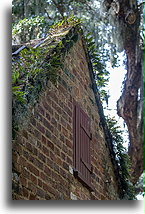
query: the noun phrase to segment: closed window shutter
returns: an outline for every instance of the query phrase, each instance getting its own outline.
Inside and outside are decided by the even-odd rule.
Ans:
[[[92,168],[91,165],[90,143],[91,139],[90,126],[90,119],[87,115],[80,107],[75,101],[74,103],[74,164],[75,168],[74,172],[75,176],[79,178],[84,184],[92,190],[91,179]]]

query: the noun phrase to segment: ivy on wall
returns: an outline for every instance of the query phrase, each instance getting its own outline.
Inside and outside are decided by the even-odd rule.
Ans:
[[[47,84],[49,79],[53,84],[57,84],[59,69],[63,67],[63,61],[64,57],[69,51],[73,45],[78,39],[79,27],[77,30],[76,26],[80,23],[80,20],[71,17],[68,19],[60,22],[52,26],[50,32],[50,37],[47,38],[43,44],[36,48],[27,47],[20,51],[19,55],[13,58],[12,67],[12,85],[13,107],[13,130],[17,130],[20,125],[20,121],[27,116],[29,107],[35,104],[39,97],[40,92],[44,89]],[[52,36],[56,34],[56,37]]]
[[[50,34],[50,38],[46,39],[44,43],[36,48],[26,48],[20,51],[19,55],[13,58],[12,69],[12,85],[13,107],[13,118],[12,122],[13,128],[13,139],[15,136],[15,131],[18,129],[23,118],[28,116],[28,109],[37,102],[40,93],[46,86],[49,80],[53,82],[53,84],[57,84],[59,73],[59,69],[63,67],[63,58],[69,51],[77,41],[79,37],[79,33],[82,31],[80,25],[81,21],[72,17],[68,19],[63,20],[60,22],[55,24],[51,27]],[[127,154],[123,146],[122,147],[123,139],[121,133],[116,126],[116,121],[112,120],[108,118],[107,123],[113,137],[114,147],[116,158],[119,168],[119,173],[121,180],[124,193],[124,198],[130,199],[130,200],[134,198],[133,189],[129,181],[129,163]],[[93,68],[95,75],[96,83],[100,93],[101,99],[107,102],[108,98],[107,92],[105,90],[109,77],[109,73],[106,69],[96,49],[94,40],[90,33],[86,35],[86,39],[87,45]],[[54,37],[53,35],[58,33],[58,36]]]
[[[12,84],[13,106],[13,114],[14,122],[13,127],[15,127],[17,122],[21,120],[24,113],[28,111],[29,105],[32,105],[37,102],[39,95],[41,91],[47,84],[48,80],[52,81],[55,84],[57,84],[58,73],[59,69],[63,67],[63,59],[66,53],[68,53],[78,39],[79,35],[82,31],[80,24],[81,20],[72,16],[70,18],[62,20],[61,22],[58,22],[51,26],[49,32],[49,36],[42,45],[36,48],[28,47],[20,51],[19,55],[13,58],[12,69]],[[101,96],[102,100],[107,98],[107,94],[104,88],[107,84],[108,78],[109,73],[106,71],[104,66],[101,62],[101,60],[95,48],[95,44],[90,34],[86,35],[86,40],[89,53],[93,66],[94,71],[96,74],[96,83],[99,89]],[[55,34],[57,35],[58,32],[58,36],[54,37],[52,36]]]

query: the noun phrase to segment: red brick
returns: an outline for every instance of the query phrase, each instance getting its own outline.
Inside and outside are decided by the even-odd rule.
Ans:
[[[68,112],[67,113],[71,118],[72,116],[72,112],[69,108],[65,106],[64,110],[66,111],[64,112]]]
[[[36,200],[36,195],[35,195],[31,193],[30,192],[29,200]]]
[[[36,158],[34,163],[36,164],[34,165],[38,167],[38,169],[43,170],[43,162],[42,162],[37,159]],[[35,173],[34,172],[34,174],[35,174]]]
[[[38,186],[41,187],[42,187],[42,183],[43,184],[41,180],[39,178],[38,180]]]
[[[60,168],[60,173],[62,177],[67,178],[67,174],[66,171]]]
[[[53,168],[53,161],[51,159],[47,158],[47,163],[49,167]]]
[[[49,131],[53,132],[54,129],[52,125],[45,119],[44,120],[44,125]]]
[[[37,103],[34,107],[34,114],[31,114],[30,121],[28,119],[28,127],[26,127],[22,130],[17,132],[17,137],[13,144],[13,164],[14,170],[18,172],[17,180],[13,182],[18,191],[13,192],[13,198],[16,200],[22,199],[27,200],[48,200],[52,199],[59,200],[70,200],[70,190],[77,196],[79,200],[105,200],[112,199],[104,188],[104,174],[101,159],[107,162],[106,168],[109,164],[106,153],[102,155],[105,144],[103,148],[104,139],[100,139],[100,134],[95,141],[96,136],[95,133],[98,133],[100,129],[98,125],[99,115],[97,111],[97,107],[93,106],[88,98],[88,97],[92,97],[92,90],[89,86],[91,83],[85,57],[85,52],[79,49],[83,47],[79,41],[79,46],[76,46],[68,55],[69,61],[66,61],[66,65],[68,65],[70,74],[74,76],[74,80],[62,72],[60,76],[60,80],[57,87],[50,83],[44,92],[39,98]],[[91,159],[94,168],[91,180],[92,183],[95,188],[95,192],[91,195],[90,191],[77,179],[69,172],[69,166],[73,166],[73,114],[73,98],[78,102],[90,117],[91,121],[91,131],[94,137],[91,143],[91,153],[94,157]],[[75,61],[76,57],[78,57],[80,61]],[[97,141],[99,146],[94,146]],[[83,72],[79,69],[83,66]],[[51,86],[51,92],[49,86],[49,85]]]
[[[41,140],[41,135],[40,131],[39,131],[35,129],[34,131],[35,133],[35,137],[39,140]]]
[[[23,152],[23,156],[28,160],[29,158],[29,153],[28,152],[24,150]]]
[[[44,108],[52,115],[53,115],[53,110],[44,100],[43,104]]]
[[[57,137],[58,139],[59,135],[59,132],[57,128],[55,128],[53,134],[54,132],[55,137]]]
[[[47,192],[48,191],[49,193],[49,188],[48,184],[44,183],[43,184],[43,189]]]
[[[42,150],[45,155],[48,156],[49,156],[50,153],[48,149],[44,146],[43,146]]]
[[[37,189],[35,185],[31,182],[29,180],[28,185],[28,189],[31,190],[35,195],[37,190]]]
[[[67,163],[71,165],[72,165],[72,159],[67,156]],[[72,157],[72,156],[71,155],[71,157]]]
[[[13,163],[18,163],[19,156],[18,153],[14,152],[12,154],[12,159]]]
[[[39,196],[42,200],[45,196],[45,194],[44,190],[37,188],[37,194],[36,192],[37,196]]]
[[[49,189],[48,189],[51,194],[53,194],[56,198],[56,195],[58,195],[57,191],[51,186],[49,186]]]
[[[40,176],[43,181],[48,182],[50,178],[49,177],[49,176],[45,174],[42,172],[41,172]]]
[[[33,149],[32,145],[28,142],[26,142],[26,147],[29,152],[32,152],[33,150]]]
[[[62,160],[58,157],[56,157],[56,162],[60,167],[62,164]]]
[[[62,152],[61,153],[61,157],[64,161],[66,158],[66,154]]]
[[[57,172],[59,173],[59,169],[60,169],[59,165],[54,162],[53,165],[53,169]]]
[[[57,128],[57,120],[56,122],[55,118],[52,117],[51,122],[55,128],[56,126]]]
[[[55,103],[53,101],[52,104],[53,110],[54,108],[56,112],[57,111],[58,114],[61,114],[62,112],[61,108]]]
[[[64,119],[62,116],[60,121],[62,126],[63,125],[65,127],[67,127],[67,123],[65,119]]]
[[[52,139],[51,138],[52,135],[50,131],[46,130],[46,136],[48,139]]]
[[[46,139],[42,134],[42,141],[40,142],[44,142],[42,143],[46,144]]]
[[[31,174],[30,176],[30,180],[35,184],[37,185],[37,180],[36,176],[35,176]]]
[[[71,103],[70,100],[68,103],[68,107],[71,111],[73,108],[72,101]]]
[[[51,169],[46,166],[44,168],[44,172],[48,175],[49,175],[50,178],[51,176]]]
[[[55,118],[58,122],[59,120],[59,113],[58,115],[55,111]]]
[[[19,159],[19,164],[23,166],[26,166],[27,168],[27,163],[26,159],[22,156],[20,156]]]
[[[54,147],[54,153],[59,156],[60,156],[60,149],[59,149],[56,147]]]
[[[44,134],[45,132],[45,128],[39,123],[37,123],[37,128],[40,132]]]
[[[22,175],[20,175],[19,180],[21,185],[26,187],[27,185],[27,179]]]
[[[67,128],[66,126],[67,130],[69,130],[71,132],[73,132],[71,125],[67,124]]]
[[[62,134],[66,137],[68,137],[68,133],[67,128],[66,130],[63,126],[62,128]]]
[[[33,155],[37,156],[38,152],[38,151],[34,146],[33,148]]]
[[[44,163],[46,162],[46,157],[41,153],[40,152],[38,156],[40,160]]]
[[[51,113],[48,114],[46,111],[46,117],[49,122],[51,117],[50,116]],[[52,109],[52,111],[53,111],[53,110]]]
[[[58,98],[55,93],[56,92],[51,91],[50,94],[50,95],[55,102],[58,103]]]
[[[46,200],[51,200],[52,199],[50,195],[51,194],[47,194],[46,192],[45,197]]]
[[[28,139],[28,135],[27,131],[23,130],[23,136],[27,139]]]
[[[29,128],[28,132],[33,135],[35,134],[35,130],[33,126],[30,124],[29,123]]]
[[[20,156],[22,153],[22,148],[21,144],[18,143],[20,142],[16,143],[18,142],[14,143],[12,149],[13,147],[13,151],[16,151]]]
[[[42,106],[38,105],[38,109],[39,113],[40,113],[44,116],[45,116],[45,112]]]
[[[29,194],[28,190],[25,188],[23,188],[23,196],[26,198],[28,198]]]
[[[31,172],[37,176],[39,175],[39,171],[36,167],[31,164],[28,164],[28,168],[30,172]]]
[[[63,168],[67,170],[69,169],[69,165],[65,162],[63,162]]]
[[[61,124],[58,124],[58,131],[61,132]]]
[[[30,173],[26,167],[22,167],[22,174],[25,178],[29,179],[30,177]]]
[[[67,154],[67,146],[63,144],[63,148],[62,146],[63,151]]]
[[[50,148],[51,148],[52,151],[54,151],[54,144],[48,140],[47,141],[46,146]]]
[[[65,141],[67,146],[72,149],[73,147],[73,146],[72,142],[67,139]]]

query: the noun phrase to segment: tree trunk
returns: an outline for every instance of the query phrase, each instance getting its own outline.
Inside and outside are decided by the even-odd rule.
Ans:
[[[137,7],[137,2],[133,1],[132,5],[126,0],[122,0],[120,7],[120,11],[124,14],[126,25],[125,30],[124,48],[126,53],[127,59],[127,76],[125,81],[123,93],[118,101],[117,105],[118,115],[122,117],[125,121],[128,127],[130,143],[129,148],[129,153],[131,160],[131,178],[133,183],[135,184],[143,171],[143,55],[140,43],[139,27],[140,23],[140,12]],[[130,14],[132,17],[127,16],[128,12],[131,11]]]
[[[105,10],[110,18],[110,23],[114,26],[116,30],[116,35],[115,33],[116,38],[121,38],[117,45],[120,50],[124,49],[126,53],[127,59],[127,76],[124,85],[124,89],[122,94],[120,98],[117,103],[117,109],[118,115],[124,119],[127,125],[129,133],[130,144],[128,149],[131,161],[131,179],[134,185],[135,184],[143,171],[143,51],[140,42],[141,41],[139,29],[141,20],[141,12],[137,4],[137,0],[103,0],[103,6]],[[123,47],[121,49],[121,43]]]

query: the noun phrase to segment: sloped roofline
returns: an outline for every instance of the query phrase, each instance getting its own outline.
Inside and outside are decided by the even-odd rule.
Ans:
[[[118,186],[119,194],[122,195],[121,187],[121,183],[119,175],[119,170],[115,157],[115,153],[113,149],[113,140],[110,132],[107,126],[106,120],[104,114],[102,105],[100,99],[99,93],[95,79],[95,75],[91,61],[91,59],[89,55],[86,42],[84,37],[83,32],[80,26],[76,25],[77,26],[66,26],[64,29],[63,27],[55,31],[52,31],[49,36],[45,38],[33,40],[28,43],[27,43],[20,45],[13,45],[12,48],[12,57],[17,57],[22,50],[26,48],[34,48],[34,49],[40,46],[47,46],[52,45],[52,42],[56,44],[54,49],[58,47],[57,46],[60,41],[64,41],[65,39],[69,37],[70,38],[77,34],[81,38],[83,43],[83,47],[85,51],[87,61],[91,80],[92,84],[92,88],[95,96],[96,104],[97,105],[100,118],[101,125],[104,131],[105,138],[107,147],[109,148],[110,155],[112,163],[114,168],[114,172],[116,176],[116,179],[118,183]]]

